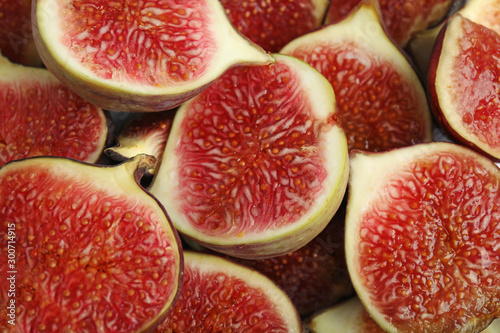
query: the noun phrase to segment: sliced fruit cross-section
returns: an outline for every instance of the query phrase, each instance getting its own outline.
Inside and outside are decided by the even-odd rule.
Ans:
[[[165,206],[178,230],[185,235],[214,250],[240,257],[270,257],[290,252],[306,244],[324,229],[339,206],[346,188],[347,174],[347,146],[344,133],[338,124],[334,106],[334,94],[329,82],[311,67],[296,58],[275,54],[276,62],[271,65],[241,67],[230,70],[205,91],[184,105],[177,111],[161,165],[151,187],[151,191]]]

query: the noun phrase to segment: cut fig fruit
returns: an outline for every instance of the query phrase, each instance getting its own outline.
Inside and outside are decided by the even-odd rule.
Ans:
[[[349,149],[360,149],[370,151],[382,151],[432,140],[432,121],[425,92],[418,76],[402,50],[390,40],[384,30],[374,1],[364,1],[343,20],[296,39],[284,47],[280,52],[303,60],[315,68],[327,78],[335,91],[338,115],[348,140]]]
[[[5,319],[0,322],[0,332],[139,332],[152,331],[165,317],[179,295],[183,268],[183,259],[178,236],[161,205],[137,183],[154,161],[148,155],[140,155],[130,161],[113,167],[96,166],[61,157],[35,157],[7,163],[0,170],[0,209],[2,216],[0,227],[3,236],[0,240],[3,258],[0,262],[0,316]]]
[[[354,293],[345,262],[344,241],[345,207],[345,203],[343,203],[333,218],[325,229],[309,243],[297,250],[281,256],[266,259],[254,260],[229,258],[234,261],[257,270],[276,282],[289,296],[301,316],[305,316],[325,308]]]
[[[149,190],[165,205],[178,231],[210,249],[240,258],[257,259],[287,254],[305,245],[324,229],[339,207],[345,192],[348,175],[348,160],[346,139],[335,112],[334,93],[328,81],[309,65],[293,57],[275,53],[276,60],[272,65],[242,66],[230,70],[206,90],[180,107],[176,113],[161,164]]]
[[[197,94],[230,67],[244,63],[262,64],[274,61],[270,55],[236,31],[229,21],[219,0],[201,0],[191,1],[167,0],[159,2],[112,2],[100,0],[81,1],[39,0],[34,3],[32,20],[34,37],[37,49],[46,67],[68,86],[87,100],[107,110],[128,112],[162,111],[173,108]]]
[[[350,298],[338,303],[315,314],[305,323],[311,333],[383,333],[385,332],[369,315],[358,298],[356,297],[352,297]]]
[[[39,67],[43,65],[42,61],[39,56],[33,39],[31,17],[31,0],[15,0],[17,1],[2,0],[0,7],[0,50],[3,55],[13,62],[28,66],[34,66]]]
[[[418,0],[387,0],[383,1],[379,1],[383,23],[392,39],[399,45],[404,47],[411,38],[414,33],[421,31],[435,24],[445,17],[454,1],[452,0],[428,0],[424,1]],[[337,22],[348,16],[350,11],[360,4],[364,0],[331,0],[330,5],[325,20],[326,24]]]
[[[313,30],[321,26],[323,22],[329,2],[328,0],[271,1],[224,0],[220,0],[232,24],[244,35],[254,42],[270,52],[276,53],[285,45],[292,40]]]
[[[48,71],[42,68],[28,67],[13,63],[0,55],[0,119],[0,166],[9,161],[34,156],[47,155],[71,158],[86,162],[93,163],[98,161],[107,142],[111,122],[103,110],[84,100],[66,87]]]
[[[179,299],[170,314],[156,329],[156,333],[185,332],[249,332],[298,333],[303,332],[300,319],[292,303],[283,291],[272,281],[260,273],[256,271],[217,256],[189,251],[184,251],[185,264],[184,269],[184,281]]]
[[[169,111],[149,113],[140,113],[135,115],[125,123],[116,139],[117,145],[106,149],[105,153],[116,161],[124,161],[132,158],[140,154],[146,154],[154,157],[157,162],[153,168],[147,172],[154,175],[155,169],[159,166],[158,162],[161,161],[166,144],[170,131],[175,112]]]
[[[460,143],[476,150],[496,160],[500,159],[500,109],[498,102],[500,95],[498,84],[500,73],[499,67],[500,63],[499,57],[500,35],[494,31],[480,24],[474,22],[457,13],[446,24],[436,42],[429,66],[428,77],[428,86],[432,109],[441,127],[451,138]]]
[[[350,163],[351,167],[346,223],[346,257],[351,280],[361,301],[374,320],[387,332],[479,332],[487,327],[492,320],[500,316],[500,264],[498,231],[500,227],[500,170],[491,160],[464,146],[446,142],[432,142],[380,153],[355,151],[351,153]]]

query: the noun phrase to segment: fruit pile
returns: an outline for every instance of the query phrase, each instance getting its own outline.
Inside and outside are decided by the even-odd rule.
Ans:
[[[190,0],[102,1],[23,0],[0,3],[0,192],[0,332],[499,332],[500,302],[500,33],[500,2],[496,0],[318,0],[266,1]]]

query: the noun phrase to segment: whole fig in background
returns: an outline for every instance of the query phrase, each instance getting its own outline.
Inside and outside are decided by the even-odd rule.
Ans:
[[[327,80],[310,66],[293,57],[275,54],[276,61],[272,65],[241,66],[228,71],[206,90],[180,107],[176,113],[162,162],[149,189],[165,206],[179,232],[213,250],[238,257],[253,259],[284,255],[305,245],[324,229],[339,207],[346,189],[348,164],[346,137],[338,123],[333,90]]]
[[[84,100],[66,87],[48,71],[42,68],[27,67],[12,63],[7,59],[0,55],[0,120],[0,166],[9,161],[28,157],[45,155],[67,157],[90,163],[94,163],[98,161],[108,140],[112,135],[113,123],[104,111]]]
[[[147,169],[151,168],[153,161],[147,155],[140,155],[130,161],[113,167],[95,166],[60,157],[36,157],[7,163],[0,170],[0,194],[1,230],[0,246],[3,252],[0,269],[0,331],[19,332],[138,332],[151,331],[162,321],[177,298],[182,280],[183,259],[178,236],[163,208],[137,183]],[[8,317],[12,313],[9,306],[14,307],[14,316]]]
[[[128,111],[145,112],[171,109],[199,93],[230,67],[244,63],[271,63],[274,59],[259,47],[245,38],[232,27],[219,0],[172,0],[141,2],[126,1],[122,2],[99,0],[77,1],[39,0],[34,2],[32,21],[34,38],[39,53],[46,67],[58,78],[85,99],[104,109],[115,111]]]
[[[382,153],[352,152],[350,162],[351,168],[346,223],[346,258],[352,282],[361,301],[374,320],[387,332],[479,332],[500,316],[500,238],[498,232],[500,225],[500,170],[492,161],[468,148],[453,143],[433,142],[394,150]]]

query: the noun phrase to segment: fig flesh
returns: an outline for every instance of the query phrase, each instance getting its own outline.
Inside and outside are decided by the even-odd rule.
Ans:
[[[250,332],[297,333],[302,332],[300,319],[292,303],[281,289],[273,282],[260,273],[217,256],[189,251],[184,251],[185,262],[184,273],[184,281],[180,297],[169,316],[156,329],[156,333],[185,332]]]
[[[34,156],[48,155],[72,158],[85,162],[94,163],[98,161],[107,142],[111,122],[103,110],[84,100],[66,87],[48,71],[42,68],[27,67],[13,63],[0,55],[0,117],[2,121],[0,125],[0,166],[9,161]]]
[[[334,93],[328,81],[310,66],[293,57],[275,54],[276,62],[271,65],[237,67],[227,72],[205,91],[181,106],[176,113],[162,162],[149,189],[165,206],[178,230],[184,235],[213,250],[237,257],[253,259],[282,255],[304,246],[324,229],[340,205],[346,188],[348,166],[346,137],[338,123],[334,105]]]
[[[32,19],[34,40],[39,53],[46,67],[58,78],[85,99],[107,110],[146,112],[161,111],[173,108],[197,94],[230,67],[242,63],[268,63],[273,61],[271,56],[237,32],[230,23],[219,0],[178,1],[174,0],[135,2],[112,2],[101,0],[72,1],[52,0],[40,0],[34,2]]]
[[[0,210],[2,214],[1,231],[4,236],[0,240],[4,260],[0,260],[0,316],[5,319],[0,322],[0,332],[139,332],[152,331],[164,318],[179,295],[183,261],[179,239],[164,210],[153,197],[144,191],[137,183],[144,171],[151,167],[152,159],[143,154],[130,161],[113,167],[101,167],[59,157],[36,157],[7,163],[0,170]],[[14,316],[8,317],[14,306]]]
[[[358,296],[373,319],[387,332],[479,332],[488,326],[492,320],[500,316],[499,296],[500,258],[498,251],[500,244],[498,234],[500,219],[500,169],[489,159],[468,148],[453,143],[433,142],[394,150],[382,153],[352,152],[350,161],[351,169],[346,224],[346,255],[349,272]]]
[[[500,35],[491,29],[470,20],[458,13],[449,19],[439,36],[431,58],[428,75],[428,85],[432,109],[441,127],[451,138],[496,160],[500,159],[500,109],[497,102],[500,95],[498,86],[499,70],[500,63],[499,56]]]
[[[425,92],[418,76],[401,49],[390,40],[383,28],[375,1],[364,1],[343,20],[298,38],[284,47],[281,52],[298,58],[310,64],[327,78],[335,91],[338,115],[348,139],[349,149],[359,149],[371,151],[382,151],[432,140],[432,122]]]
[[[16,1],[2,0],[0,8],[0,47],[1,53],[11,61],[22,65],[39,67],[43,65],[42,61],[39,56],[35,45],[32,33],[31,14],[31,6],[32,0],[16,0]]]
[[[387,29],[388,33],[397,44],[404,47],[411,38],[414,33],[421,31],[436,23],[445,17],[454,1],[452,0],[428,0],[424,1],[416,0],[388,0],[384,1],[378,1],[381,9],[383,22]],[[339,21],[348,16],[350,11],[360,4],[364,0],[331,0],[330,6],[325,20],[326,24]]]
[[[225,9],[232,24],[244,35],[254,42],[270,52],[276,53],[285,45],[292,40],[313,30],[321,26],[328,6],[328,0],[274,1],[221,0],[221,3]]]

